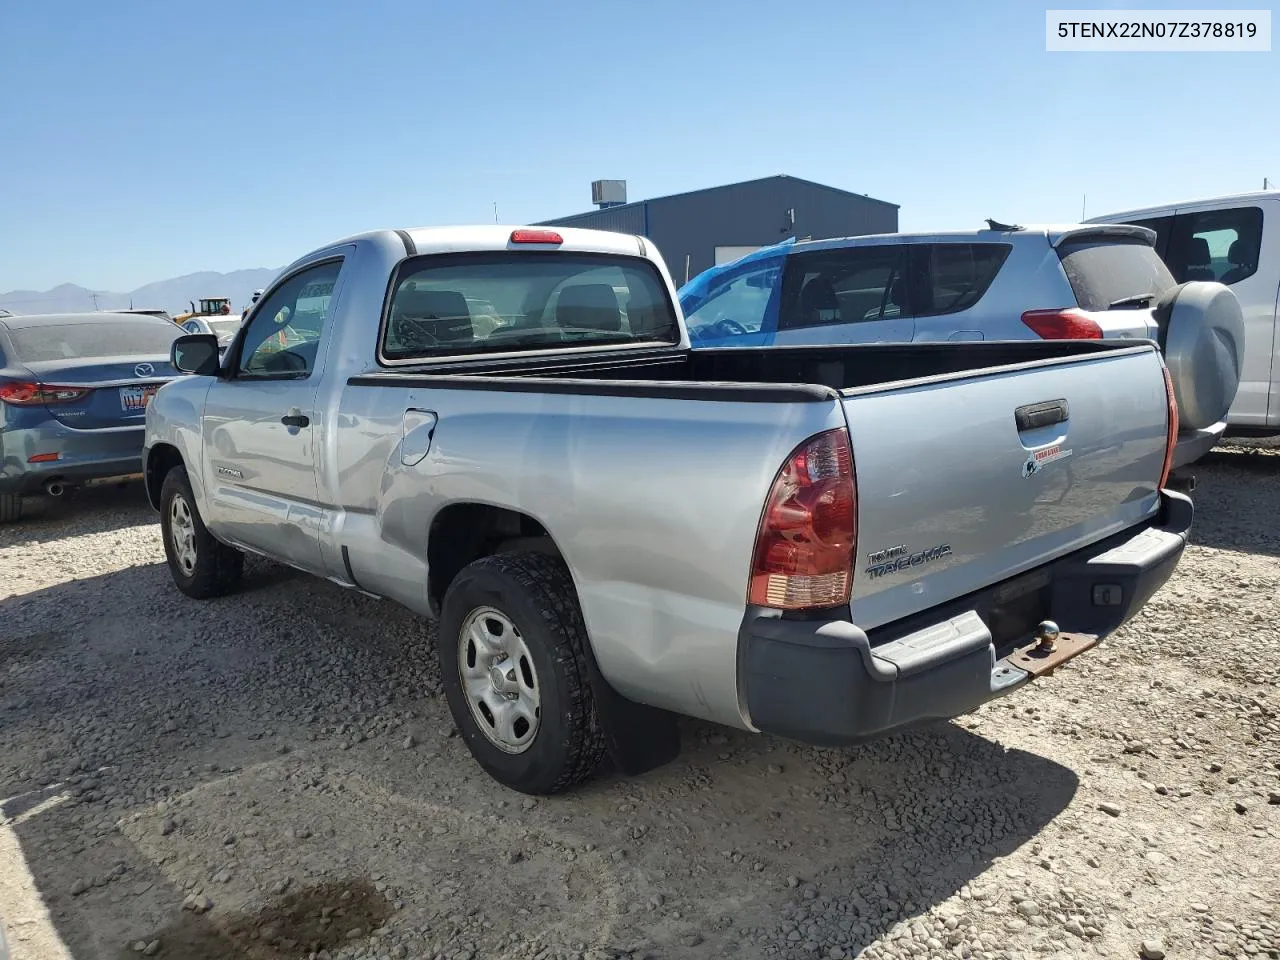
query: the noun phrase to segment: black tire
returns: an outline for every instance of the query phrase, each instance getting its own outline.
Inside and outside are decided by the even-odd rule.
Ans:
[[[0,523],[8,523],[17,521],[22,518],[24,505],[22,496],[15,494],[0,494]]]
[[[242,575],[244,556],[239,551],[220,542],[207,531],[199,515],[185,467],[175,467],[166,474],[162,486],[160,502],[162,537],[169,568],[175,584],[184,594],[197,599],[208,599],[226,595],[236,590]],[[174,502],[180,499],[185,504],[191,521],[191,545],[194,549],[194,562],[189,566],[180,560],[180,549],[176,544]]]
[[[436,645],[444,688],[452,716],[475,760],[499,783],[526,794],[547,795],[566,790],[593,775],[607,751],[588,675],[586,630],[570,574],[560,558],[530,551],[487,556],[462,569],[445,594]],[[488,606],[508,618],[519,632],[532,658],[540,694],[539,724],[532,741],[521,753],[507,753],[492,743],[471,712],[460,671],[459,638],[472,612]]]

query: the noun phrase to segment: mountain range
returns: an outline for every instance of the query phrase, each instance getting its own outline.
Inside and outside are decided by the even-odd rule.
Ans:
[[[15,314],[37,314],[83,312],[129,308],[146,309],[163,309],[175,314],[188,310],[190,301],[197,301],[202,297],[230,297],[233,311],[237,313],[246,306],[253,291],[267,286],[280,269],[254,268],[223,273],[206,271],[152,283],[124,293],[88,289],[74,284],[66,283],[45,291],[15,290],[0,294],[0,308]]]

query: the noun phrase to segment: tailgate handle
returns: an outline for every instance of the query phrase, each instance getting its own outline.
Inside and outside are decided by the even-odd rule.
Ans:
[[[1050,401],[1024,405],[1017,408],[1014,413],[1018,432],[1022,432],[1063,422],[1069,418],[1069,408],[1066,398]]]

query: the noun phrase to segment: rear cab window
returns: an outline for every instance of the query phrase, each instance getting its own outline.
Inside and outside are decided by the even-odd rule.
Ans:
[[[1088,311],[1103,311],[1124,305],[1120,301],[1148,295],[1154,300],[1176,284],[1174,277],[1153,247],[1137,237],[1108,236],[1104,234],[1086,234],[1078,237],[1070,237],[1059,244],[1057,251],[1079,307]]]
[[[649,343],[676,344],[681,339],[677,315],[657,268],[643,258],[591,253],[494,251],[477,253],[430,255],[408,259],[399,266],[386,309],[379,355],[384,362],[405,362],[444,356],[555,349],[570,346],[601,346]]]

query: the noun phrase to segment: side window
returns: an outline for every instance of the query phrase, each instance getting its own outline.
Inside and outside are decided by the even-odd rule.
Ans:
[[[237,376],[247,378],[305,378],[313,371],[319,345],[330,311],[330,300],[341,266],[341,261],[330,261],[302,271],[290,278],[264,298],[254,314],[245,333],[240,350],[240,360]]]
[[[959,312],[973,307],[987,291],[1011,251],[1010,244],[986,243],[956,243],[952,244],[931,244],[912,247],[912,313],[916,316],[930,316]]]
[[[781,273],[780,260],[769,260],[753,266],[724,280],[707,292],[705,298],[695,302],[687,299],[683,305],[686,309],[693,308],[685,316],[691,337],[708,336],[726,336],[759,333],[764,325],[770,301],[779,282]]]
[[[1218,281],[1230,285],[1253,275],[1257,269],[1262,235],[1263,215],[1259,207],[1241,207],[1228,209],[1193,212],[1176,215],[1167,259],[1172,273],[1179,282],[1198,280]]]
[[[778,329],[793,329],[893,319],[910,315],[906,305],[905,262],[904,245],[879,247],[857,247],[791,256],[784,285]]]

